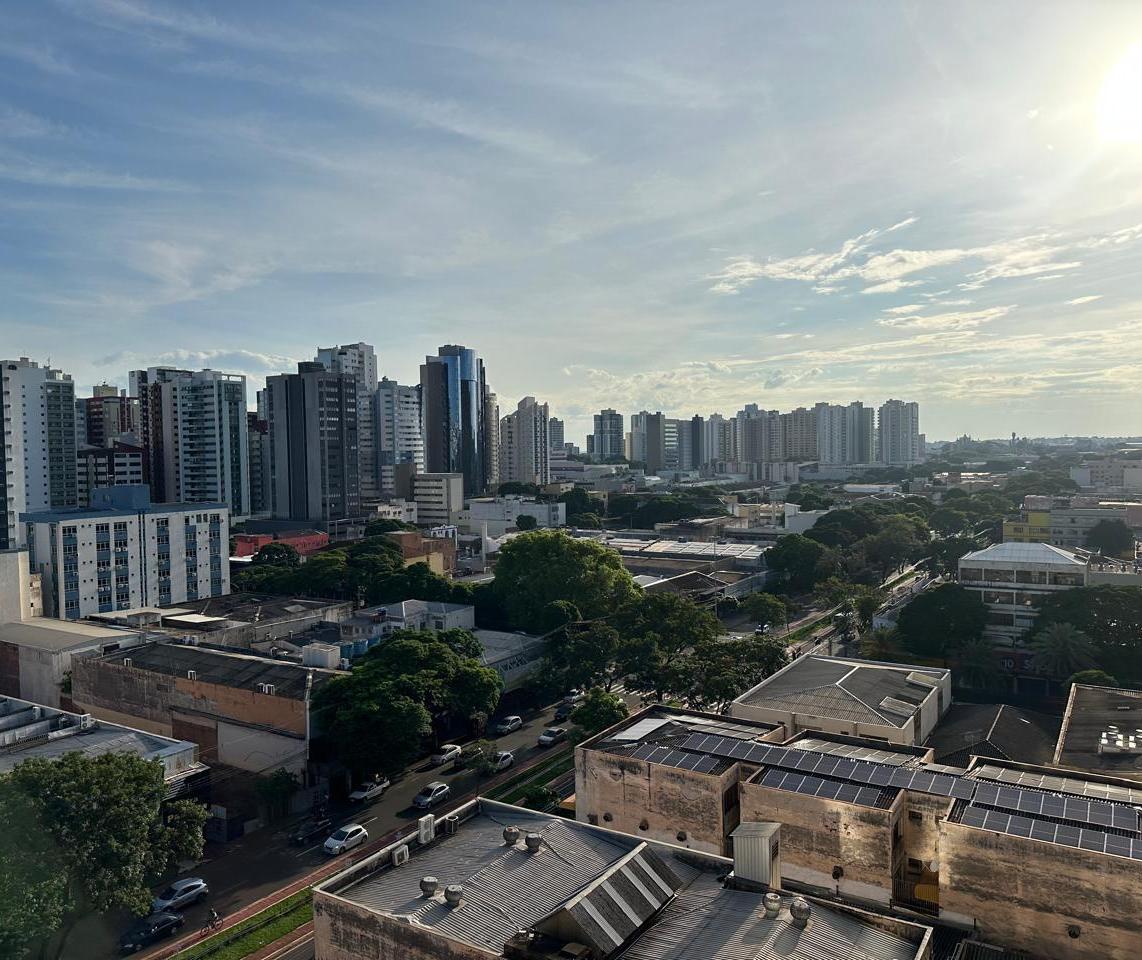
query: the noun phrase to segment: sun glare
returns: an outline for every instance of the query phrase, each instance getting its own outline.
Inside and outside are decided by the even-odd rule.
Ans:
[[[1099,132],[1102,138],[1109,141],[1142,143],[1142,42],[1132,46],[1122,58],[1107,74],[1098,95],[1096,107]]]

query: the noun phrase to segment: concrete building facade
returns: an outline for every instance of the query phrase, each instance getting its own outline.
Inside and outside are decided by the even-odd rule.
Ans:
[[[420,385],[406,386],[384,377],[380,382],[376,394],[376,432],[379,467],[380,495],[392,497],[396,490],[396,466],[402,464],[411,464],[420,472],[425,471],[424,442]]]
[[[498,473],[498,458],[491,437],[499,438],[498,417],[490,424],[489,407],[494,407],[482,360],[474,350],[456,345],[446,345],[439,348],[437,357],[428,356],[421,368],[421,395],[425,450],[425,465],[428,473],[460,473],[464,478],[465,495],[480,495],[489,486],[489,476]]]
[[[612,458],[620,458],[624,456],[624,417],[612,408],[607,408],[594,415],[592,439],[590,451],[593,459],[603,461]]]
[[[417,525],[424,526],[455,525],[459,521],[465,500],[465,479],[463,474],[455,473],[430,473],[415,473],[411,481],[413,503],[416,503]]]
[[[922,462],[921,437],[919,426],[919,403],[890,399],[880,406],[877,419],[878,461],[885,464],[906,466]]]
[[[89,508],[23,514],[31,566],[41,576],[45,608],[49,615],[65,619],[77,619],[100,613],[153,605],[158,606],[229,594],[228,552],[229,513],[223,504],[152,504],[145,484],[96,489]]]
[[[3,430],[3,443],[0,447],[0,503],[3,515],[0,525],[0,550],[23,545],[24,528],[18,518],[25,511],[69,508],[77,505],[76,446],[74,385],[70,376],[23,358],[0,361],[0,424]]]
[[[379,447],[377,435],[377,413],[378,367],[374,347],[363,342],[319,349],[315,358],[330,372],[353,377],[356,382],[358,477],[362,499],[375,499],[379,494]]]
[[[146,451],[141,445],[124,439],[117,439],[102,447],[83,445],[77,449],[77,507],[88,507],[91,503],[92,490],[105,487],[144,484],[146,472]]]
[[[857,401],[846,405],[819,403],[815,405],[817,442],[817,461],[822,464],[853,464],[874,462],[875,458],[873,448],[875,411]]]
[[[549,429],[549,406],[545,403],[538,403],[534,397],[528,396],[520,400],[514,412],[502,418],[500,422],[499,470],[499,483],[510,482],[543,486],[551,482],[551,447]]]

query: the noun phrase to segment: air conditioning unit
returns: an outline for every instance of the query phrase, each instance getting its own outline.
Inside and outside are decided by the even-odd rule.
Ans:
[[[444,830],[447,835],[454,835],[457,831],[459,827],[460,821],[459,817],[455,815],[449,815],[444,818]]]
[[[418,819],[418,840],[420,844],[425,845],[431,842],[435,837],[435,815],[429,814]]]
[[[197,671],[190,668],[187,672],[187,679],[193,681],[197,680]]]
[[[122,661],[122,665],[125,667],[131,667],[132,663],[131,658],[124,658]]]
[[[407,863],[410,857],[410,852],[407,844],[401,844],[392,850],[392,865],[395,867]]]

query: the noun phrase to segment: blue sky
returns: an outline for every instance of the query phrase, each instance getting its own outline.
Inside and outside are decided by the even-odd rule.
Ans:
[[[478,348],[505,409],[527,393],[549,401],[579,441],[598,407],[731,414],[747,401],[778,409],[819,401],[918,399],[927,436],[1142,432],[1142,144],[1109,134],[1099,112],[1108,71],[1142,45],[1142,4],[1132,2],[724,3],[162,3],[145,0],[8,0],[0,15],[0,353],[48,357],[85,386],[106,378],[125,386],[127,369],[165,361],[211,366],[260,378],[312,357],[316,346],[362,339],[377,345],[382,373],[410,383],[424,354],[449,341]]]

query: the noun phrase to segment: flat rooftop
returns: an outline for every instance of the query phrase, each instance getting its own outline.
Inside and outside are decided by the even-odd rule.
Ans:
[[[135,642],[139,636],[137,631],[99,626],[85,622],[39,617],[26,620],[0,624],[0,641],[53,652],[110,645],[121,642]]]
[[[190,615],[247,623],[252,623],[284,619],[321,611],[329,607],[340,605],[343,601],[327,599],[284,597],[242,592],[181,603],[175,608],[163,611],[164,617],[172,615],[184,617]]]
[[[81,752],[91,757],[109,753],[130,753],[149,760],[164,758],[185,753],[192,759],[196,748],[193,743],[169,738],[14,698],[0,697],[0,775],[10,772],[16,765],[30,759],[54,760],[68,753]],[[203,765],[194,763],[195,769],[206,769]]]
[[[1068,704],[1055,749],[1054,762],[1062,766],[1142,781],[1142,692],[1098,686],[1074,684],[1071,688]]]
[[[590,948],[597,959],[618,956],[640,960],[740,960],[744,957],[780,957],[784,960],[911,960],[927,949],[931,931],[921,925],[900,926],[915,937],[911,941],[876,925],[859,912],[813,902],[810,929],[798,930],[789,913],[792,897],[784,896],[776,917],[765,917],[761,893],[729,888],[718,880],[732,869],[731,861],[481,799],[456,811],[459,821],[453,833],[440,835],[426,847],[412,846],[412,858],[406,866],[394,867],[385,851],[315,887],[316,894],[336,896],[380,915],[416,925],[420,932],[503,957],[506,946],[524,931],[532,948],[554,956],[564,946],[574,942]],[[419,880],[428,875],[463,888],[459,906],[449,907],[440,890],[428,897],[421,892]],[[506,843],[505,828],[515,826],[520,839]],[[536,837],[534,853],[525,845],[528,834]]]
[[[335,671],[297,665],[273,659],[185,644],[161,642],[148,644],[103,656],[102,661],[122,664],[127,659],[131,668],[172,676],[186,678],[188,671],[194,671],[197,681],[256,691],[261,683],[273,685],[275,696],[299,700],[304,698],[308,675],[312,673],[314,688],[336,675]]]
[[[822,656],[808,656],[797,659],[737,699],[738,703],[797,714],[901,728],[910,722],[936,685],[948,678],[949,670]]]
[[[992,564],[996,563],[1009,564],[1014,566],[1032,564],[1068,568],[1085,568],[1087,562],[1070,552],[1046,543],[1026,543],[1004,542],[967,554],[959,560],[961,564],[984,563]]]

